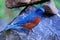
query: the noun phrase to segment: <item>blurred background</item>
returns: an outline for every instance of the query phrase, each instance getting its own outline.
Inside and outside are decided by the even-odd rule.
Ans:
[[[0,28],[7,26],[8,22],[9,23],[21,12],[25,7],[16,8],[10,9],[6,8],[5,4],[5,0],[0,0]],[[54,0],[55,3],[57,8],[58,8],[59,11],[60,9],[60,0]],[[33,6],[40,7],[40,4],[36,5]]]

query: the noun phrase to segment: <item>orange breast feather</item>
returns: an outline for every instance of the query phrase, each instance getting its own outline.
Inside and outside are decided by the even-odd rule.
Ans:
[[[30,30],[32,30],[32,28],[34,28],[37,24],[38,26],[38,22],[39,23],[41,19],[38,17],[32,22],[26,23],[24,26],[24,28],[26,28]]]

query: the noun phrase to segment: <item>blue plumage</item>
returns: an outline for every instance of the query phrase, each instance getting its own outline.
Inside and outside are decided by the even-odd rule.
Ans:
[[[21,19],[16,23],[12,25],[10,25],[6,28],[3,30],[7,30],[13,28],[20,26],[23,26],[25,23],[32,22],[34,21],[36,17],[41,17],[39,18],[43,17],[44,9],[45,8],[37,8],[37,9],[32,11],[32,12],[27,14],[24,18]]]

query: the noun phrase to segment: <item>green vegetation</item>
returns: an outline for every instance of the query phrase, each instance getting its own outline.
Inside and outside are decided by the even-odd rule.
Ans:
[[[9,13],[6,13],[5,10],[6,6],[5,8],[5,0],[0,0],[0,19],[7,19],[5,20],[9,19]],[[18,11],[14,11],[14,9],[11,9],[12,15],[11,19],[12,18],[13,18],[17,16],[18,15]],[[54,0],[56,5],[58,9],[60,8],[59,1],[58,0]],[[40,4],[36,5],[33,6],[40,7]],[[25,7],[21,7],[20,10],[21,10]]]
[[[60,9],[60,0],[54,0],[57,8]]]

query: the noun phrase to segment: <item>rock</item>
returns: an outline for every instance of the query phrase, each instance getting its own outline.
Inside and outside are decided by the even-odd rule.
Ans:
[[[42,3],[50,0],[6,0],[6,6],[9,8],[13,8],[22,6],[31,4],[38,3]]]

